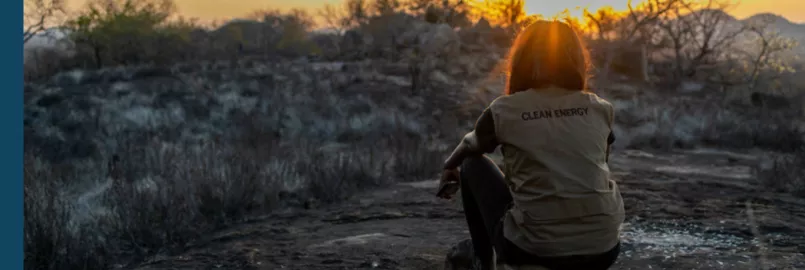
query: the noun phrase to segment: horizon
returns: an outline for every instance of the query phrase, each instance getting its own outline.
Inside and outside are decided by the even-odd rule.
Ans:
[[[224,4],[217,0],[175,0],[179,15],[190,18],[195,18],[205,22],[222,21],[245,17],[256,10],[263,9],[278,9],[285,10],[296,8],[311,10],[316,10],[327,4],[340,4],[342,0],[310,0],[290,1],[268,0],[230,1]],[[738,5],[727,13],[739,19],[744,19],[760,13],[771,13],[785,18],[793,23],[805,23],[805,1],[799,0],[737,0]],[[525,9],[528,14],[540,14],[546,16],[552,16],[560,13],[567,9],[572,15],[577,17],[581,15],[584,8],[594,11],[606,7],[611,7],[616,10],[626,10],[629,0],[565,0],[560,2],[548,1],[526,0]],[[80,9],[86,4],[87,0],[66,0],[69,10]],[[641,1],[633,1],[637,3]]]

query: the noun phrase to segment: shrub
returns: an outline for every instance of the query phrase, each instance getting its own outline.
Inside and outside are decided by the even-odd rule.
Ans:
[[[262,148],[249,147],[232,142],[207,144],[202,146],[174,145],[154,140],[146,145],[127,144],[119,153],[119,160],[106,164],[101,160],[90,161],[86,166],[96,168],[95,172],[81,175],[74,173],[77,165],[66,167],[44,162],[33,153],[26,153],[25,164],[25,269],[108,269],[115,263],[135,262],[155,253],[175,250],[213,230],[248,217],[261,214],[280,206],[308,206],[314,201],[330,202],[340,200],[367,187],[380,185],[400,175],[418,178],[433,176],[438,166],[432,166],[444,154],[426,149],[422,143],[403,140],[385,142],[389,147],[377,147],[377,142],[332,149],[300,142],[280,146],[274,142],[264,142]],[[75,183],[82,181],[100,183],[85,190]],[[79,179],[103,176],[107,179]]]
[[[175,7],[172,1],[165,0],[136,1],[132,0],[97,0],[89,3],[87,9],[78,16],[67,23],[68,27],[71,31],[71,38],[77,46],[78,52],[94,62],[96,68],[118,65],[135,64],[153,60],[155,56],[165,56],[169,52],[163,51],[165,44],[176,45],[177,39],[185,36],[175,34],[176,27],[165,27],[168,18],[173,14]]]
[[[212,70],[208,67],[189,68],[179,76],[192,83],[153,79],[124,79],[109,83],[98,80],[69,83],[74,95],[40,93],[45,89],[32,86],[26,98],[25,207],[26,269],[109,269],[118,264],[133,264],[155,254],[180,250],[209,233],[235,222],[262,215],[280,207],[314,207],[317,203],[336,202],[361,190],[395,181],[418,180],[434,177],[439,171],[439,165],[449,150],[439,145],[443,138],[457,141],[461,129],[447,126],[449,118],[433,115],[454,95],[436,91],[415,97],[387,94],[402,92],[404,86],[347,72],[341,68],[313,70],[308,64],[262,62],[257,61],[229,70]],[[81,77],[94,77],[111,71],[86,72]],[[114,70],[122,75],[137,73],[137,69]],[[103,101],[103,106],[88,104],[87,99]],[[87,155],[76,155],[74,149],[86,148]]]
[[[690,148],[704,146],[738,149],[760,148],[785,152],[789,152],[805,145],[805,138],[803,132],[792,120],[791,113],[783,111],[770,111],[763,109],[726,104],[712,98],[696,100],[682,96],[669,98],[662,100],[652,100],[646,97],[634,99],[630,101],[613,100],[616,110],[616,126],[619,137],[617,145],[630,148],[652,148],[659,149]]]
[[[770,159],[770,163],[762,163],[757,172],[757,176],[760,183],[765,187],[772,191],[781,192],[787,192],[798,196],[805,197],[805,147],[800,147],[795,150],[793,154],[783,154],[777,155]]]

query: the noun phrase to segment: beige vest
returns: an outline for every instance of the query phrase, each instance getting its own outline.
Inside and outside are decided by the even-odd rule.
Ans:
[[[613,120],[613,106],[593,93],[553,88],[525,91],[498,98],[490,106],[495,125],[496,136],[502,147],[505,178],[513,196],[514,204],[504,218],[504,236],[524,250],[542,256],[560,256],[603,253],[614,247],[619,240],[620,226],[624,220],[624,206],[616,183],[609,178],[610,172],[606,161],[608,136],[611,131]]]

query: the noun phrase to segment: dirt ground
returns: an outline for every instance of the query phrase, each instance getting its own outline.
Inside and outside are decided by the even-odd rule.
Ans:
[[[789,195],[765,192],[755,182],[752,172],[753,157],[716,151],[695,151],[664,153],[625,151],[614,156],[611,165],[615,178],[621,185],[628,215],[623,234],[623,251],[614,269],[805,269],[805,199],[797,199]],[[354,196],[350,201],[314,210],[289,210],[236,226],[197,242],[180,255],[156,258],[134,269],[297,269],[301,270],[336,269],[444,269],[446,255],[452,246],[468,237],[461,209],[456,202],[447,202],[433,197],[435,181],[400,184]]]

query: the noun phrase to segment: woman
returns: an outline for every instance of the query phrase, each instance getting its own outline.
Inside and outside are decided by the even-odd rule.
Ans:
[[[624,216],[623,202],[616,183],[609,179],[608,159],[610,146],[614,139],[612,134],[613,108],[611,104],[587,90],[586,76],[589,59],[578,35],[565,23],[553,21],[539,21],[529,26],[517,37],[510,52],[508,79],[504,95],[493,101],[476,122],[474,131],[467,134],[445,163],[439,197],[450,198],[456,191],[456,187],[460,187],[463,205],[476,256],[486,269],[493,269],[493,248],[499,261],[509,265],[537,265],[552,269],[608,269],[617,258],[620,246],[619,235]],[[482,154],[493,152],[498,145],[502,146],[505,173]]]

